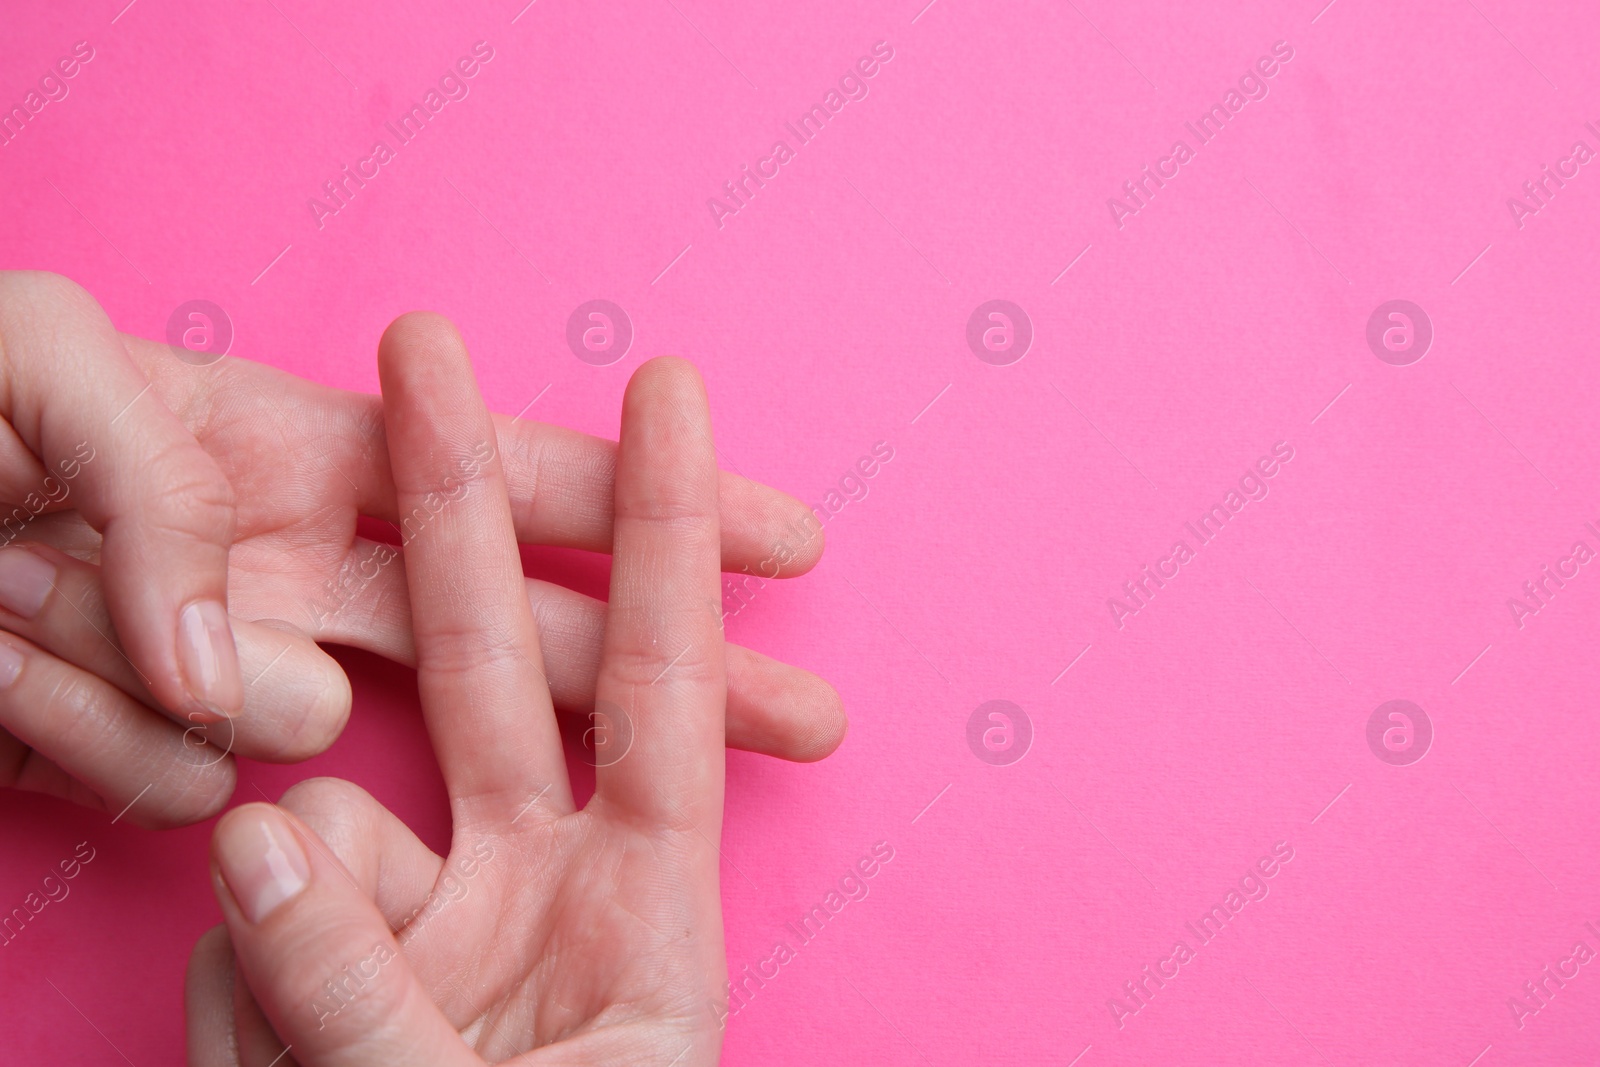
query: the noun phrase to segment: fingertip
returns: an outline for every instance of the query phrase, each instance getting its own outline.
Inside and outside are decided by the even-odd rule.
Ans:
[[[311,882],[311,865],[297,830],[280,810],[271,804],[249,803],[229,812],[219,821],[212,839],[212,856],[234,904],[245,921],[256,926],[302,893]]]
[[[213,762],[200,765],[190,781],[175,796],[142,794],[129,801],[118,818],[147,830],[165,830],[194,825],[208,820],[224,809],[234,792],[237,782],[237,766],[230,757],[224,757]],[[152,787],[152,791],[170,786],[170,779]],[[110,802],[107,809],[115,814],[117,806]]]
[[[729,746],[794,762],[816,762],[834,753],[848,732],[848,719],[837,691],[828,682],[812,673],[737,645],[728,645],[726,651],[729,680],[727,722]]]
[[[678,406],[686,415],[692,413],[693,407],[708,408],[706,389],[703,378],[694,364],[683,357],[667,355],[655,357],[642,363],[631,376],[624,398],[625,409],[631,403],[638,403],[647,391],[659,393]]]
[[[225,960],[231,965],[232,959],[232,948],[225,924],[217,924],[204,932],[197,940],[191,952],[187,968],[188,978],[192,981],[199,970],[213,966]]]
[[[385,329],[380,342],[380,350],[397,346],[412,347],[423,345],[459,342],[460,336],[452,320],[442,313],[424,309],[402,313]]]
[[[787,572],[789,576],[796,576],[807,573],[819,563],[825,551],[826,545],[825,529],[812,510],[797,501],[798,509],[795,513],[797,526],[808,531],[807,537],[795,551],[795,555],[788,566]]]
[[[698,370],[694,363],[685,357],[672,354],[665,354],[644,360],[634,373],[634,377],[657,375],[677,375],[699,382],[700,376]]]
[[[272,763],[296,763],[322,753],[336,741],[348,721],[353,701],[349,679],[339,664],[299,628],[283,620],[268,619],[255,622],[235,621],[235,628],[242,668],[251,680],[247,692],[250,733],[240,739],[236,752],[246,757]],[[264,679],[270,679],[264,687],[256,684]]]
[[[812,509],[786,494],[774,491],[776,498],[769,506],[768,524],[771,530],[772,552],[762,564],[771,564],[773,578],[791,578],[807,573],[817,565],[825,551],[826,537],[824,527]]]
[[[475,373],[464,341],[451,320],[435,312],[412,312],[400,317],[386,330],[379,349],[379,370],[386,435],[398,493],[405,494],[402,473],[408,465],[397,462],[397,448],[402,455],[428,454],[441,434],[453,437],[470,427],[473,437],[487,439],[483,446],[493,451],[498,442],[477,385]]]
[[[636,509],[714,515],[720,510],[720,476],[716,469],[708,396],[703,381],[693,364],[679,357],[664,356],[648,360],[632,374],[624,395],[621,414],[615,504],[617,520]]]
[[[275,812],[277,807],[267,802],[250,801],[240,805],[223,814],[213,829],[211,847],[213,859],[217,857],[219,845],[225,839],[230,838],[242,832],[255,819],[261,818],[263,812]]]
[[[719,501],[722,524],[722,555],[724,571],[739,571],[764,580],[791,578],[808,572],[819,562],[825,548],[824,527],[815,510],[790,495],[732,473],[719,471]]]
[[[797,719],[791,737],[787,757],[795,762],[809,763],[819,761],[833,754],[842,744],[849,731],[849,719],[837,690],[829,683],[816,675],[807,675],[807,680],[799,702],[807,708],[808,714]]]
[[[460,363],[470,361],[463,339],[452,321],[441,313],[423,310],[402,314],[385,329],[379,344],[379,367],[385,395],[389,394],[392,387],[399,387],[428,376],[430,370],[452,379],[460,376]]]

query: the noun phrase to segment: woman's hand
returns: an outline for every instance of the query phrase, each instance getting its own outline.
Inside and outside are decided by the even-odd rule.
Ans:
[[[454,827],[450,854],[440,858],[358,787],[327,779],[301,784],[282,805],[246,804],[219,822],[213,848],[217,891],[228,926],[201,939],[188,980],[190,1063],[201,1065],[476,1065],[513,1059],[528,1064],[705,1065],[718,1060],[725,971],[718,877],[724,765],[724,666],[719,614],[717,477],[704,389],[682,361],[657,360],[640,367],[626,391],[616,483],[614,564],[597,693],[596,792],[584,809],[575,810],[548,688],[543,684],[538,630],[520,587],[520,561],[494,427],[478,395],[464,347],[447,321],[415,314],[389,328],[380,356],[390,455],[401,508],[423,504],[432,518],[415,533],[405,552],[423,710],[451,799]],[[242,984],[231,983],[230,938]]]
[[[43,510],[71,507],[102,536],[106,609],[122,636],[122,648],[154,699],[180,722],[215,721],[240,714],[244,704],[244,689],[227,615],[227,567],[234,531],[234,495],[226,476],[158,397],[99,306],[81,288],[58,276],[29,272],[0,272],[0,542],[9,543]],[[0,567],[0,596],[19,606],[41,601],[51,593],[48,573],[12,556],[10,565]],[[0,681],[15,681],[20,666],[15,656],[0,652]]]
[[[48,502],[11,547],[0,547],[0,629],[0,651],[18,655],[23,666],[10,687],[0,687],[0,784],[39,791],[119,812],[143,826],[170,826],[204,819],[219,810],[234,789],[234,755],[282,763],[308,758],[332,744],[349,714],[349,683],[316,641],[352,645],[409,665],[414,659],[407,593],[394,547],[357,536],[359,515],[406,523],[394,497],[379,398],[330,389],[246,360],[229,359],[201,368],[175,358],[165,345],[122,336],[120,348],[150,387],[139,403],[174,411],[236,494],[235,541],[228,560],[229,604],[243,683],[243,715],[209,727],[202,715],[164,717],[109,608],[100,536],[73,509],[76,496]],[[521,541],[610,551],[614,444],[530,421],[495,415],[497,447],[513,492],[514,527]],[[798,760],[820,759],[836,748],[846,728],[837,695],[812,674],[735,646],[728,648],[730,746]],[[731,474],[719,475],[723,567],[768,578],[803,573],[820,556],[823,536],[804,505],[781,493]],[[550,583],[527,580],[546,656],[540,664],[559,708],[592,708],[605,605]],[[31,580],[34,596],[10,593],[7,574]],[[70,284],[56,278],[47,285],[82,295]],[[104,316],[90,302],[75,314]]]

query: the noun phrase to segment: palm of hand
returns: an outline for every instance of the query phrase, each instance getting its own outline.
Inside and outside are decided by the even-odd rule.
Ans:
[[[375,407],[347,394],[349,403],[336,407],[328,402],[336,393],[247,364],[231,362],[212,390],[178,412],[236,489],[236,539],[229,558],[231,612],[244,619],[282,619],[316,637],[345,638],[362,648],[378,641],[377,651],[384,651],[383,635],[351,626],[327,626],[362,591],[348,579],[359,548],[370,559],[379,547],[356,536],[361,505],[378,496],[372,484],[376,475],[387,476],[387,464],[378,464],[373,448],[382,453],[382,426]]]
[[[671,1061],[699,1041],[709,1043],[718,1027],[713,977],[724,967],[714,850],[692,830],[653,834],[589,809],[537,823],[502,841],[510,858],[500,879],[491,859],[479,876],[495,883],[475,897],[473,888],[431,920],[400,934],[409,962],[468,1043],[491,1064],[533,1049],[554,1046],[547,1055],[582,1057],[586,1062]],[[663,884],[689,885],[688,896],[659,894]]]

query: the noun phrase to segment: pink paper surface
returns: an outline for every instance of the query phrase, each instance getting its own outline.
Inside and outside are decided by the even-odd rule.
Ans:
[[[158,338],[183,301],[214,300],[233,322],[233,352],[338,386],[376,391],[374,343],[397,313],[428,306],[460,324],[493,407],[544,419],[613,437],[625,378],[652,354],[689,355],[707,376],[724,464],[829,509],[827,558],[807,579],[765,587],[729,620],[732,638],[813,669],[838,685],[853,723],[840,753],[817,767],[730,754],[723,879],[730,971],[763,968],[781,939],[797,951],[728,1021],[727,1064],[1577,1064],[1600,1056],[1600,806],[1596,806],[1599,569],[1573,549],[1600,550],[1600,408],[1595,360],[1600,91],[1594,6],[1478,0],[1149,3],[718,4],[708,0],[431,4],[113,1],[12,9],[0,34],[0,104],[18,103],[80,40],[94,55],[0,152],[1,266],[54,269],[89,287],[123,330]],[[14,908],[82,840],[96,858],[0,955],[0,1026],[7,1064],[174,1063],[182,1057],[181,975],[194,938],[219,919],[205,872],[209,825],[158,835],[50,800],[0,795],[0,912]],[[352,724],[331,752],[300,767],[242,764],[237,801],[259,800],[313,774],[355,779],[441,848],[449,821],[408,673],[342,653],[356,690]],[[622,306],[636,336],[612,366],[582,362],[566,343],[569,315],[594,298]],[[479,41],[494,53],[410,143],[386,129]],[[878,841],[895,856],[808,944],[788,931]],[[395,152],[334,214],[322,185],[372,157],[379,138]],[[1420,761],[1422,719],[1368,722],[1393,699],[1420,707],[1433,737]],[[1368,320],[1395,299],[1420,307],[1433,337],[1419,360],[1421,318]],[[1010,751],[999,720],[968,721],[988,700],[1012,701]],[[894,454],[870,480],[849,475],[880,441]],[[816,104],[828,121],[808,142],[787,128]],[[1209,941],[1190,928],[1216,904],[1231,917]],[[1189,529],[1215,504],[1228,520],[1208,542]],[[1216,105],[1226,124],[1206,141],[1189,128]],[[875,72],[826,97],[876,46]],[[1003,320],[968,320],[992,299],[1021,308]],[[981,334],[1010,326],[1011,348],[990,352]]]

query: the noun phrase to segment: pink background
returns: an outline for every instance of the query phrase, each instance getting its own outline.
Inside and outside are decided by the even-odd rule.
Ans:
[[[818,767],[730,755],[724,879],[730,968],[752,964],[878,840],[895,859],[728,1024],[727,1064],[1571,1064],[1600,1055],[1600,966],[1588,965],[1520,1028],[1506,1002],[1600,927],[1596,622],[1600,577],[1590,565],[1520,630],[1507,602],[1600,522],[1600,409],[1594,353],[1600,174],[1588,165],[1520,229],[1505,202],[1600,124],[1593,6],[1456,0],[1198,4],[922,2],[750,5],[684,0],[344,4],[95,0],[8,11],[0,38],[0,102],[13,103],[80,39],[96,56],[0,155],[0,259],[77,278],[126,330],[158,338],[178,303],[206,297],[229,311],[239,354],[345,387],[376,392],[375,339],[398,312],[429,306],[461,324],[493,407],[513,413],[550,385],[532,415],[613,437],[622,384],[644,357],[682,352],[705,371],[726,463],[817,503],[881,439],[895,457],[828,525],[829,554],[810,578],[765,590],[729,624],[733,638],[814,669],[838,685],[853,719],[842,751]],[[0,1029],[10,1063],[171,1063],[182,1055],[181,974],[194,937],[219,918],[205,878],[207,826],[157,835],[49,800],[0,795],[0,910],[9,910],[82,839],[99,857],[0,957]],[[354,778],[442,848],[448,819],[407,674],[346,654],[357,697],[351,726],[330,754],[297,768],[241,767],[240,801],[316,773]],[[319,231],[306,203],[480,39],[495,56],[428,128]],[[1295,450],[1269,487],[1119,630],[1106,604],[1280,440]],[[1178,138],[1279,40],[1294,52],[1255,100],[1119,230],[1106,203]],[[705,202],[770,148],[878,40],[894,58],[748,205],[718,226]],[[624,306],[638,333],[627,358],[602,369],[576,360],[563,339],[572,309],[599,296]],[[1020,304],[1036,330],[1031,350],[1009,367],[980,362],[964,339],[972,309],[995,297]],[[1421,304],[1436,330],[1425,359],[1393,367],[1367,348],[1367,317],[1391,298]],[[1425,760],[1394,767],[1367,748],[1368,716],[1397,697],[1420,704],[1437,733]],[[1025,759],[994,767],[967,746],[968,716],[991,698],[1018,703],[1035,731]],[[1185,930],[1280,840],[1295,854],[1210,945]],[[1121,1027],[1107,1002],[1182,939],[1196,956]]]

